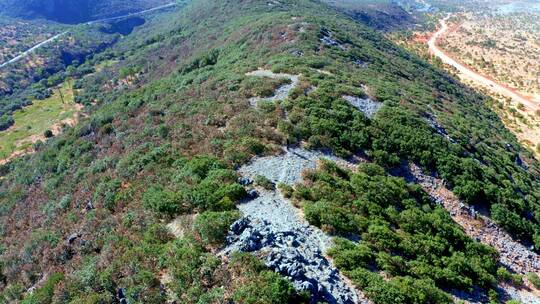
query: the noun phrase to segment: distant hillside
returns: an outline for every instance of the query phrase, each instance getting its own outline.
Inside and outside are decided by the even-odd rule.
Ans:
[[[415,17],[404,9],[397,3],[391,0],[367,0],[363,1],[351,0],[324,0],[324,1],[349,15],[355,19],[375,29],[387,31],[395,29],[399,29],[408,28],[417,23]]]
[[[124,0],[21,0],[0,0],[0,13],[13,17],[32,18],[43,18],[63,23],[78,23],[103,18],[117,16],[154,7],[172,2],[168,0],[132,0],[128,1]]]

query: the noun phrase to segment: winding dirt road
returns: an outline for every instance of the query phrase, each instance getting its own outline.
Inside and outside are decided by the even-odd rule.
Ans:
[[[68,31],[65,31],[37,44],[36,45],[21,53],[15,57],[3,63],[0,63],[0,68],[2,68],[18,61],[26,57],[31,53],[36,50],[47,45],[68,33]],[[167,8],[172,7],[177,5],[177,3],[168,3],[170,4],[163,5],[145,10],[141,11],[120,16],[101,19],[91,21],[84,23],[88,25],[104,22],[112,21],[124,18],[140,15]]]
[[[535,110],[540,107],[540,103],[532,99],[525,96],[510,88],[476,72],[471,69],[450,56],[450,55],[441,49],[438,45],[439,40],[445,36],[449,28],[446,22],[447,18],[440,21],[441,26],[439,30],[429,39],[428,44],[430,53],[439,58],[445,64],[447,64],[457,69],[460,73],[462,77],[475,83],[495,93],[497,93],[510,98],[522,104],[531,109]]]

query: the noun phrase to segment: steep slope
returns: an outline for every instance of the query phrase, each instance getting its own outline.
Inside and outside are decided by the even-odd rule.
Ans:
[[[160,303],[174,299],[181,303],[213,303],[230,300],[236,303],[299,303],[317,300],[317,294],[308,288],[295,290],[291,281],[264,267],[255,254],[233,253],[224,258],[215,256],[226,244],[230,225],[243,216],[236,205],[255,195],[235,170],[258,155],[275,155],[286,145],[298,144],[310,149],[324,149],[344,158],[364,153],[363,158],[375,164],[361,166],[353,173],[330,164],[304,176],[304,186],[278,185],[279,191],[303,209],[307,220],[329,236],[349,237],[352,241],[340,239],[330,253],[339,269],[375,303],[449,303],[454,295],[476,290],[484,297],[506,296],[497,286],[512,278],[518,286],[520,280],[501,267],[497,250],[470,238],[441,206],[436,205],[420,187],[388,173],[409,161],[441,177],[460,200],[485,212],[519,242],[539,244],[539,164],[524,150],[483,102],[485,97],[469,90],[448,75],[395,45],[370,28],[317,1],[196,0],[180,13],[170,13],[138,30],[116,46],[99,70],[79,80],[77,100],[86,106],[89,117],[60,136],[36,147],[38,152],[1,167],[0,191],[1,273],[1,299],[31,303],[108,303],[128,299],[129,303]],[[273,71],[265,75],[299,75],[299,79],[252,77],[258,69]],[[382,103],[365,116],[361,103]],[[275,187],[263,178],[255,178],[256,187]],[[167,231],[166,224],[174,220],[174,236]],[[285,99],[271,97],[286,90]]]
[[[42,18],[58,22],[74,24],[93,20],[123,15],[163,5],[175,1],[159,0],[135,0],[131,1],[113,0],[37,0],[26,0],[22,1],[16,0],[0,0],[0,12],[11,17],[32,18]]]

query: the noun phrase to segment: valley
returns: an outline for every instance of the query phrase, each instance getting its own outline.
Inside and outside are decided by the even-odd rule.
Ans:
[[[73,85],[74,80],[58,78],[47,84],[38,95],[45,95],[45,99],[30,101],[30,106],[25,105],[19,110],[3,112],[4,116],[8,115],[12,121],[0,135],[0,161],[4,163],[17,156],[32,150],[32,145],[39,141],[44,141],[43,132],[53,130],[53,136],[60,133],[64,125],[73,126],[77,121],[76,117],[83,106],[74,102]],[[41,49],[52,48],[57,43],[67,48],[74,47],[78,43],[83,47],[97,50],[103,46],[84,45],[90,42],[85,40],[81,36],[77,37],[67,30],[57,34],[51,33],[47,39],[39,41],[43,36],[35,29],[28,26],[32,23],[27,23],[13,19],[5,19],[11,20],[11,24],[18,26],[19,30],[15,27],[4,28],[13,32],[24,33],[28,36],[12,40],[11,44],[17,46],[16,51],[22,47],[27,49],[18,53],[8,49],[4,52],[6,60],[0,64],[0,72],[2,68],[5,72],[0,74],[0,82],[4,79],[4,85],[8,86],[9,78],[14,77],[8,69],[18,64],[25,66],[24,71],[40,71],[44,75],[48,65],[46,56],[56,56],[49,53],[43,53]],[[84,26],[88,26],[88,31],[92,31],[91,25],[105,23],[116,25],[115,21],[124,19],[129,23],[134,17],[170,8],[176,5],[176,3],[170,3],[158,6],[120,16],[111,17],[87,22]],[[134,27],[142,24],[135,24],[131,29],[120,29],[122,25],[116,30],[125,31],[125,35],[132,32]],[[7,102],[16,94],[5,92],[4,97]],[[84,74],[93,71],[92,67],[86,66],[87,71],[75,76],[79,78]],[[63,57],[71,56],[63,50]],[[72,115],[73,108],[77,108],[76,115]],[[44,76],[43,75],[34,75],[36,79]],[[75,42],[75,39],[81,39],[82,42]],[[116,34],[115,29],[109,34]],[[79,55],[81,59],[87,55]],[[25,92],[23,87],[20,94]],[[46,31],[46,27],[39,30]],[[64,30],[69,28],[63,25]],[[62,27],[59,23],[56,27]],[[77,59],[67,59],[72,60],[78,61]]]
[[[540,22],[538,18],[539,14],[527,13],[529,14],[488,16],[466,15],[455,16],[455,28],[446,34],[440,44],[443,49],[452,54],[461,61],[483,74],[489,75],[498,82],[504,83],[539,103],[540,99],[540,84],[539,75],[540,67],[538,54],[540,50],[538,42],[540,38]]]

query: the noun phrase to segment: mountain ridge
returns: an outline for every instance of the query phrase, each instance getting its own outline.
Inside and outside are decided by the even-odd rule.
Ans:
[[[27,303],[116,303],[123,299],[133,303],[216,303],[224,300],[239,303],[308,303],[321,300],[314,288],[316,281],[295,290],[292,280],[303,277],[301,266],[257,250],[255,255],[240,251],[226,257],[216,255],[240,231],[240,245],[278,244],[294,251],[295,240],[265,238],[238,224],[244,217],[237,206],[271,192],[300,213],[310,226],[333,238],[336,244],[329,252],[331,263],[374,303],[452,303],[457,296],[466,299],[474,290],[482,301],[496,301],[509,295],[499,288],[510,282],[519,288],[521,277],[506,270],[495,249],[468,236],[447,211],[416,183],[392,172],[411,162],[442,181],[463,203],[485,211],[518,241],[539,246],[539,165],[486,105],[487,98],[384,38],[381,34],[318,1],[197,0],[179,12],[169,12],[137,29],[102,58],[101,70],[76,78],[77,101],[85,106],[86,118],[65,133],[36,146],[36,152],[0,167],[3,177],[0,183],[0,221],[2,229],[0,298]],[[277,173],[272,161],[253,173],[256,177],[242,176],[242,165],[282,154],[282,166],[290,166]],[[302,149],[321,151],[314,154],[357,160],[349,167],[330,161],[312,159],[308,167],[295,165],[307,161]],[[296,185],[278,183],[284,178],[302,177]],[[360,103],[378,104],[367,115]],[[263,75],[297,75],[298,79],[274,78]],[[272,99],[280,90],[289,93],[283,100]],[[174,236],[167,230],[166,223],[175,223]]]

